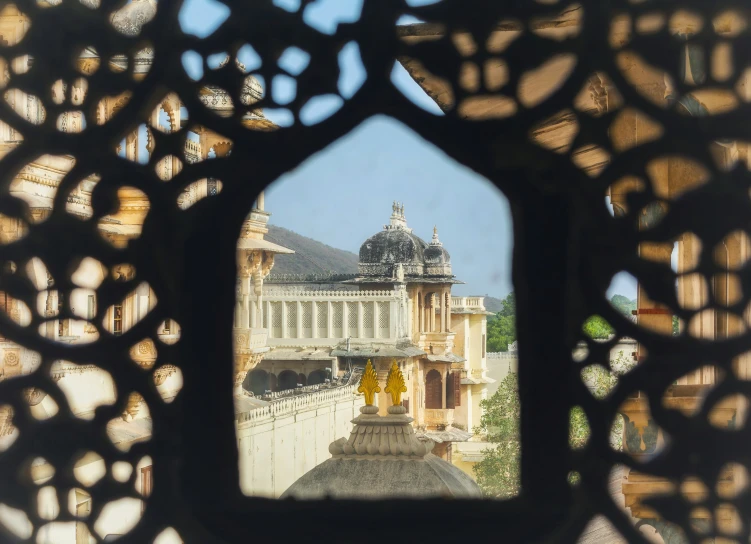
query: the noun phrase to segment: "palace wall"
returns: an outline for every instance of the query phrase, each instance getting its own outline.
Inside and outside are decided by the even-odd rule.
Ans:
[[[356,393],[357,385],[350,385],[277,400],[269,404],[237,415],[237,434],[240,459],[240,483],[243,494],[277,498],[297,479],[313,468],[331,457],[328,448],[330,443],[339,438],[348,438],[352,428],[351,420],[359,414],[359,408],[364,405],[364,398]]]

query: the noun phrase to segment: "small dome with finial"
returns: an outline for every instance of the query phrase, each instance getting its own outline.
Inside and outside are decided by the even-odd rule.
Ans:
[[[451,275],[451,268],[450,255],[439,240],[437,226],[434,225],[432,241],[428,247],[424,252],[424,260],[426,268],[426,274],[430,276],[436,276]]]
[[[407,416],[405,407],[401,403],[401,394],[407,390],[403,376],[396,362],[392,364],[384,392],[390,395],[392,403],[386,416],[378,416],[378,408],[372,404],[375,394],[381,390],[372,363],[368,361],[358,389],[366,397],[366,405],[360,409],[361,415],[353,420],[354,426],[349,439],[341,438],[330,444],[329,450],[333,457],[306,473],[282,494],[281,498],[320,499],[328,497],[346,499],[455,497],[460,498],[481,498],[481,491],[475,481],[455,466],[432,454],[432,442],[418,439],[410,423],[414,420]]]

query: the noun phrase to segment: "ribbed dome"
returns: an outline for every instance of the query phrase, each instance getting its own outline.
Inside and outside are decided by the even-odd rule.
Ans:
[[[359,252],[359,262],[369,264],[395,264],[399,263],[406,264],[412,263],[422,265],[424,261],[424,251],[429,245],[417,236],[406,230],[384,230],[369,238],[362,245]]]
[[[437,227],[434,227],[433,237],[431,242],[424,252],[424,262],[426,266],[426,274],[430,276],[443,276],[452,274],[449,254],[440,241],[438,237]]]
[[[280,498],[293,497],[299,499],[322,499],[328,497],[343,499],[424,498],[436,497],[481,498],[481,492],[474,480],[455,466],[430,453],[432,442],[418,440],[410,423],[412,418],[406,417],[403,406],[391,406],[387,416],[377,416],[377,407],[363,406],[348,441],[342,438],[332,443],[329,448],[333,457],[306,473],[284,492]]]
[[[413,233],[407,225],[403,207],[394,202],[389,225],[384,225],[384,229],[369,238],[360,246],[358,272],[361,277],[388,278],[397,276],[397,267],[401,268],[399,274],[412,277],[421,276],[451,276],[450,255],[442,246],[434,230],[433,243],[429,244]]]
[[[455,466],[432,454],[428,454],[422,459],[360,461],[343,459],[330,459],[305,474],[286,490],[280,498],[293,497],[297,499],[323,499],[329,497],[339,499],[436,498],[481,498],[481,492],[478,486],[470,477]]]
[[[427,264],[446,264],[450,263],[450,255],[443,247],[429,246],[424,250],[424,262]]]

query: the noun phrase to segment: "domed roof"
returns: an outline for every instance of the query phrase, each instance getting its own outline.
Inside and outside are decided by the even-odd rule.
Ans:
[[[341,438],[330,445],[331,458],[303,475],[282,494],[281,498],[292,497],[299,499],[322,499],[328,497],[343,499],[410,498],[481,498],[480,488],[472,478],[452,464],[430,453],[433,442],[418,440],[410,423],[413,419],[404,415],[404,406],[390,406],[388,416],[377,416],[378,407],[363,406],[360,415],[352,421],[355,425],[348,441]]]
[[[441,265],[450,263],[450,256],[443,246],[438,237],[437,227],[434,227],[433,239],[430,245],[424,250],[424,261],[426,265]]]
[[[394,202],[390,222],[384,229],[367,239],[360,248],[359,255],[358,272],[362,278],[390,278],[402,274],[413,278],[424,276],[452,276],[449,255],[437,238],[437,232],[434,232],[434,240],[430,245],[413,233],[407,225],[403,206]]]
[[[424,251],[429,245],[417,236],[404,229],[391,229],[382,231],[367,239],[362,245],[359,252],[359,262],[370,264],[401,264],[413,263],[421,265],[424,261]]]

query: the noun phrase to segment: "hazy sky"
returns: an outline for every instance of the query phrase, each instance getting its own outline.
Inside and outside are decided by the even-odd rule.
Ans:
[[[451,255],[454,275],[467,284],[454,287],[458,295],[486,295],[503,297],[511,290],[510,275],[512,236],[508,204],[504,196],[484,178],[456,163],[437,148],[391,118],[379,116],[365,122],[352,132],[273,184],[266,193],[266,208],[272,214],[271,223],[294,231],[332,246],[357,253],[361,244],[388,223],[392,201],[403,202],[408,223],[417,235],[429,242],[434,224],[438,227],[440,239]],[[323,32],[333,33],[337,23],[357,20],[361,7],[360,0],[318,0],[304,11],[305,21]],[[209,35],[229,14],[229,9],[215,0],[186,0],[179,20],[185,31],[201,36]],[[355,50],[348,49],[339,56],[343,72],[339,88],[345,97],[354,93],[365,75]],[[441,111],[398,64],[392,74],[392,80],[414,103],[440,116]],[[337,100],[323,100],[308,112],[310,119],[325,118],[337,109]],[[298,68],[306,65],[305,53],[289,50],[279,61]],[[626,279],[618,278],[611,290],[635,298],[635,285]],[[274,99],[281,100],[294,96],[294,82],[290,78],[276,89]],[[200,59],[184,58],[184,66],[191,75],[200,77]],[[251,69],[261,61],[252,50],[244,50],[240,60]],[[291,11],[299,9],[300,0],[276,0],[276,4]],[[282,112],[265,112],[270,119],[283,125],[287,119]],[[411,5],[431,3],[435,0],[410,0]]]

